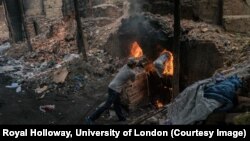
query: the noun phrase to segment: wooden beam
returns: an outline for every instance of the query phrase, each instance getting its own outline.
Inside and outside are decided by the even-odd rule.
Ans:
[[[218,20],[217,18],[218,22],[217,20],[219,26],[220,24],[222,27],[223,23],[223,10],[224,0],[218,0]]]
[[[179,93],[179,78],[180,58],[180,30],[181,26],[180,25],[180,0],[175,0],[174,3],[175,7],[174,5],[174,48],[174,70],[173,87],[173,98],[177,96]]]
[[[11,25],[11,22],[7,8],[7,4],[6,4],[5,0],[1,1],[3,2],[4,9],[5,11],[5,15],[7,23],[7,26],[9,30],[9,38],[12,39],[13,42],[13,34],[12,34],[14,31]]]
[[[23,27],[24,32],[26,39],[29,51],[32,51],[32,47],[29,35],[28,34],[28,33],[25,22],[25,16],[24,9],[23,0],[18,0],[21,13],[21,19]]]
[[[85,48],[84,44],[83,35],[82,30],[83,32],[82,28],[81,19],[80,20],[79,10],[78,6],[79,4],[78,0],[74,0],[75,16],[75,17],[77,24],[77,44],[79,53],[82,53],[83,57],[84,60],[87,61],[87,57]]]
[[[143,114],[137,118],[132,120],[133,121],[128,121],[128,125],[137,125],[156,115],[160,113],[166,113],[167,109],[167,107],[164,107],[160,109],[152,109],[151,111],[147,112],[144,113],[146,114]]]

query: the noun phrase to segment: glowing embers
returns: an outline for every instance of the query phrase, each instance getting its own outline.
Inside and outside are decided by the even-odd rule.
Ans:
[[[155,101],[155,106],[158,108],[162,108],[164,105],[162,101],[158,99],[158,100]]]

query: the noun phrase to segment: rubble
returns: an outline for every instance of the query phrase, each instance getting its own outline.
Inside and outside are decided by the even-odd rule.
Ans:
[[[12,83],[11,85],[7,85],[6,88],[18,88],[19,86],[19,84],[17,83]]]
[[[249,116],[250,118],[250,113],[248,112],[240,114],[239,113],[236,117],[235,116],[233,120],[235,125],[249,125],[250,123]]]
[[[22,90],[22,88],[20,84],[16,83],[12,83],[11,85],[7,85],[6,88],[15,89],[16,89],[16,93],[20,93]]]
[[[20,93],[22,90],[22,89],[21,85],[17,87],[16,92],[16,93]]]
[[[43,86],[41,89],[40,87],[35,89],[35,92],[38,94],[40,94],[48,90],[48,86]]]
[[[44,112],[45,113],[51,111],[53,111],[55,109],[55,105],[44,105],[39,107],[40,111]]]
[[[10,43],[8,42],[7,42],[3,44],[0,43],[0,54],[2,54],[2,52],[3,52],[11,47]]]
[[[108,17],[117,18],[121,16],[122,15],[122,11],[115,5],[111,4],[101,4],[99,5],[93,6],[93,14],[94,12],[93,16],[96,17]]]
[[[68,72],[67,68],[63,68],[57,71],[55,71],[53,75],[54,75],[53,78],[53,82],[58,83],[64,83],[67,76],[69,72]]]

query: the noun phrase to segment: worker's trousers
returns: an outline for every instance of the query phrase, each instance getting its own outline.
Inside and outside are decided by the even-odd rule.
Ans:
[[[94,121],[100,117],[103,112],[109,109],[112,105],[113,103],[114,105],[114,109],[119,120],[122,121],[123,121],[127,119],[123,116],[121,106],[120,95],[121,94],[109,88],[108,91],[108,97],[104,105],[97,109],[90,117],[91,120]]]

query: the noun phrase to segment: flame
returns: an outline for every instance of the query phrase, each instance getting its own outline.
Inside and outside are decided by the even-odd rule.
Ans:
[[[159,100],[156,100],[156,106],[157,108],[161,108],[165,105]]]
[[[132,45],[131,47],[130,54],[131,57],[139,58],[143,56],[143,52],[141,48],[137,42],[135,41]]]
[[[174,60],[173,55],[172,53],[166,50],[165,50],[160,54],[167,53],[168,53],[170,57],[165,63],[165,67],[163,73],[161,74],[169,76],[173,76],[174,72],[174,68],[173,61]]]

